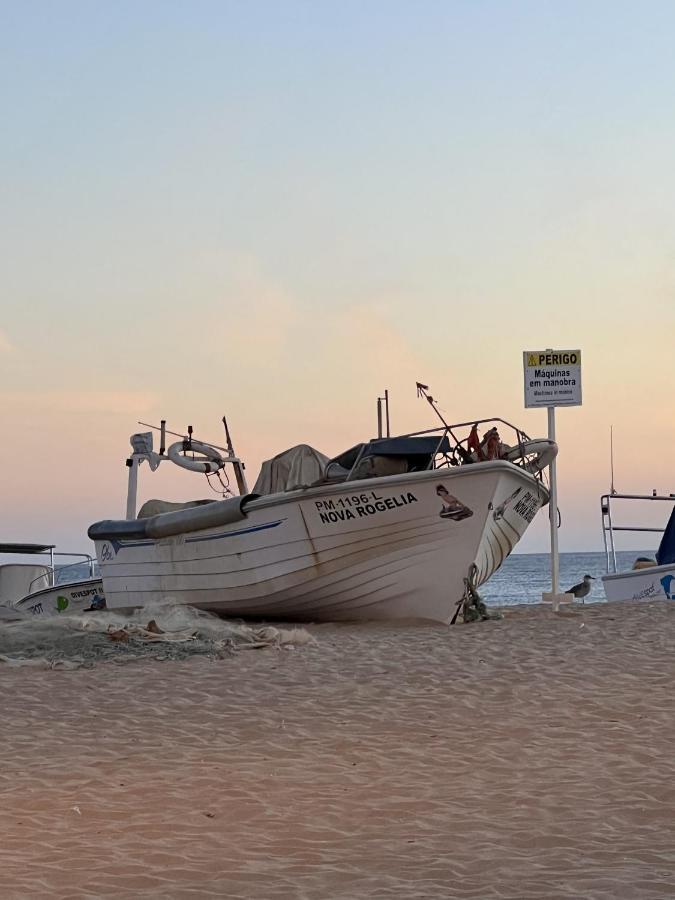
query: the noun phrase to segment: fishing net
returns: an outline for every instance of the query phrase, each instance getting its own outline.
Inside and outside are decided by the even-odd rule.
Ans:
[[[92,666],[101,661],[125,662],[140,659],[179,660],[198,655],[222,658],[246,649],[259,649],[267,647],[290,648],[314,641],[305,629],[268,626],[254,626],[228,619],[178,603],[163,603],[146,606],[127,615],[106,611],[49,617],[29,616],[13,610],[0,615],[0,667],[26,665],[46,668]]]

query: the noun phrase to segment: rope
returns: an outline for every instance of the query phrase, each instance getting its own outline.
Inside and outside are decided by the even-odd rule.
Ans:
[[[483,621],[502,617],[498,614],[490,614],[475,585],[475,581],[478,571],[476,564],[472,563],[469,568],[468,575],[463,579],[465,587],[464,593],[451,620],[451,624],[455,624],[458,617],[461,611],[463,623],[481,620]]]
[[[206,478],[210,488],[216,493],[220,494],[224,497],[231,492],[229,478],[223,470],[222,474],[225,478],[225,482],[221,476],[221,472],[220,470],[215,473],[206,473]],[[211,476],[215,475],[221,486],[220,488],[215,488],[211,482]]]

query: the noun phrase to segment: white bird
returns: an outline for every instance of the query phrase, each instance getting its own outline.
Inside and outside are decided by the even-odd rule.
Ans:
[[[583,601],[586,596],[590,593],[592,588],[591,581],[595,580],[593,576],[586,574],[583,579],[583,581],[566,590],[565,593],[574,595],[575,599],[580,599]]]

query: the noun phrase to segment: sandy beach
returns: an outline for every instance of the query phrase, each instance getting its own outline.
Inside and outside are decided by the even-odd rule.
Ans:
[[[504,620],[456,627],[353,624],[307,626],[317,642],[292,649],[261,649],[218,659],[105,663],[76,671],[0,668],[2,687],[0,854],[3,898],[193,897],[294,898],[661,898],[675,896],[675,605],[663,603],[588,606],[555,614],[545,607],[504,609]]]

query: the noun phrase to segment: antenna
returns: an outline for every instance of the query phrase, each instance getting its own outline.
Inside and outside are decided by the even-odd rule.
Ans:
[[[226,441],[229,455],[234,457],[234,449],[226,419],[223,415],[222,420],[226,437]]]
[[[244,472],[244,465],[235,454],[234,449],[227,422],[226,417],[222,416],[222,421],[225,433],[228,452],[230,459],[228,460],[232,463],[240,497],[248,493],[248,488]]]
[[[388,390],[384,390],[384,397],[377,397],[377,411],[378,433],[378,438],[383,438],[383,403],[384,405],[384,414],[386,426],[386,437],[390,437],[389,399],[389,395]]]
[[[613,495],[617,493],[614,486],[614,470],[613,447],[613,424],[610,427],[610,465],[611,475],[610,494]]]
[[[438,408],[437,403],[433,396],[429,393],[429,386],[416,381],[417,398],[426,399],[429,404],[437,415],[456,444],[460,455],[464,456],[464,449],[456,436]]]
[[[429,386],[416,381],[417,398],[421,398],[426,399],[429,404],[436,413],[447,429],[449,427],[443,416],[437,407],[436,402],[433,397],[428,393],[429,389]]]

